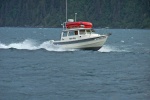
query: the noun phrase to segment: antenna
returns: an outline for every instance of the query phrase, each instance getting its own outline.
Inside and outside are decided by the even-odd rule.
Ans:
[[[66,1],[66,23],[67,21],[67,0]]]
[[[77,13],[75,13],[75,23],[76,21],[76,17]]]

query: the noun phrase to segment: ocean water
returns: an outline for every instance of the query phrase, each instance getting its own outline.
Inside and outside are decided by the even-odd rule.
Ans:
[[[66,50],[59,47],[55,47],[49,44],[49,40],[58,40],[60,37],[61,28],[8,28],[0,28],[0,100],[150,100],[150,30],[138,29],[96,29],[97,32],[103,34],[108,33],[112,33],[103,47],[98,51],[70,50]]]

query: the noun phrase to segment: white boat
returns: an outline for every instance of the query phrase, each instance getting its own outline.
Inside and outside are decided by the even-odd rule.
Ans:
[[[67,0],[66,1],[66,22],[63,23],[63,31],[62,31],[60,40],[58,41],[51,40],[50,43],[51,43],[65,49],[75,49],[92,50],[99,50],[104,44],[109,36],[110,35],[111,35],[110,33],[105,35],[101,35],[95,32],[92,28],[92,23],[88,22],[80,21],[76,21],[76,17],[77,13],[75,13],[75,23],[73,19],[69,19],[67,22]]]
[[[65,23],[65,27],[62,32],[61,35],[61,37],[59,41],[57,41],[51,40],[51,44],[52,42],[53,44],[58,46],[62,48],[69,49],[75,49],[92,50],[98,50],[103,46],[107,39],[109,35],[112,35],[110,34],[102,35],[95,33],[95,32],[92,28],[92,23],[88,22],[84,22],[78,21],[80,22],[69,22]]]

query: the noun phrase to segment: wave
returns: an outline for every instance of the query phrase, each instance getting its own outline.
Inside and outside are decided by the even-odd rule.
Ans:
[[[51,42],[47,41],[43,42],[44,43],[39,44],[35,41],[30,39],[27,39],[22,42],[14,43],[6,44],[0,43],[0,49],[11,49],[12,48],[21,50],[22,49],[29,50],[33,50],[44,49],[48,51],[73,51],[73,49],[65,49],[61,48],[58,46],[56,46],[49,43]]]
[[[130,52],[130,51],[124,48],[120,48],[116,46],[105,45],[99,50],[97,51],[102,52]]]

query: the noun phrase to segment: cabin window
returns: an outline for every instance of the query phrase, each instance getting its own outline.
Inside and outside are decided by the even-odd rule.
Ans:
[[[63,37],[66,37],[67,36],[67,32],[63,32]]]
[[[86,30],[87,34],[91,34],[91,30]]]
[[[69,36],[75,35],[75,32],[73,31],[69,31]]]
[[[75,31],[75,35],[78,35],[78,31]]]
[[[80,30],[80,35],[85,35],[85,30]]]

